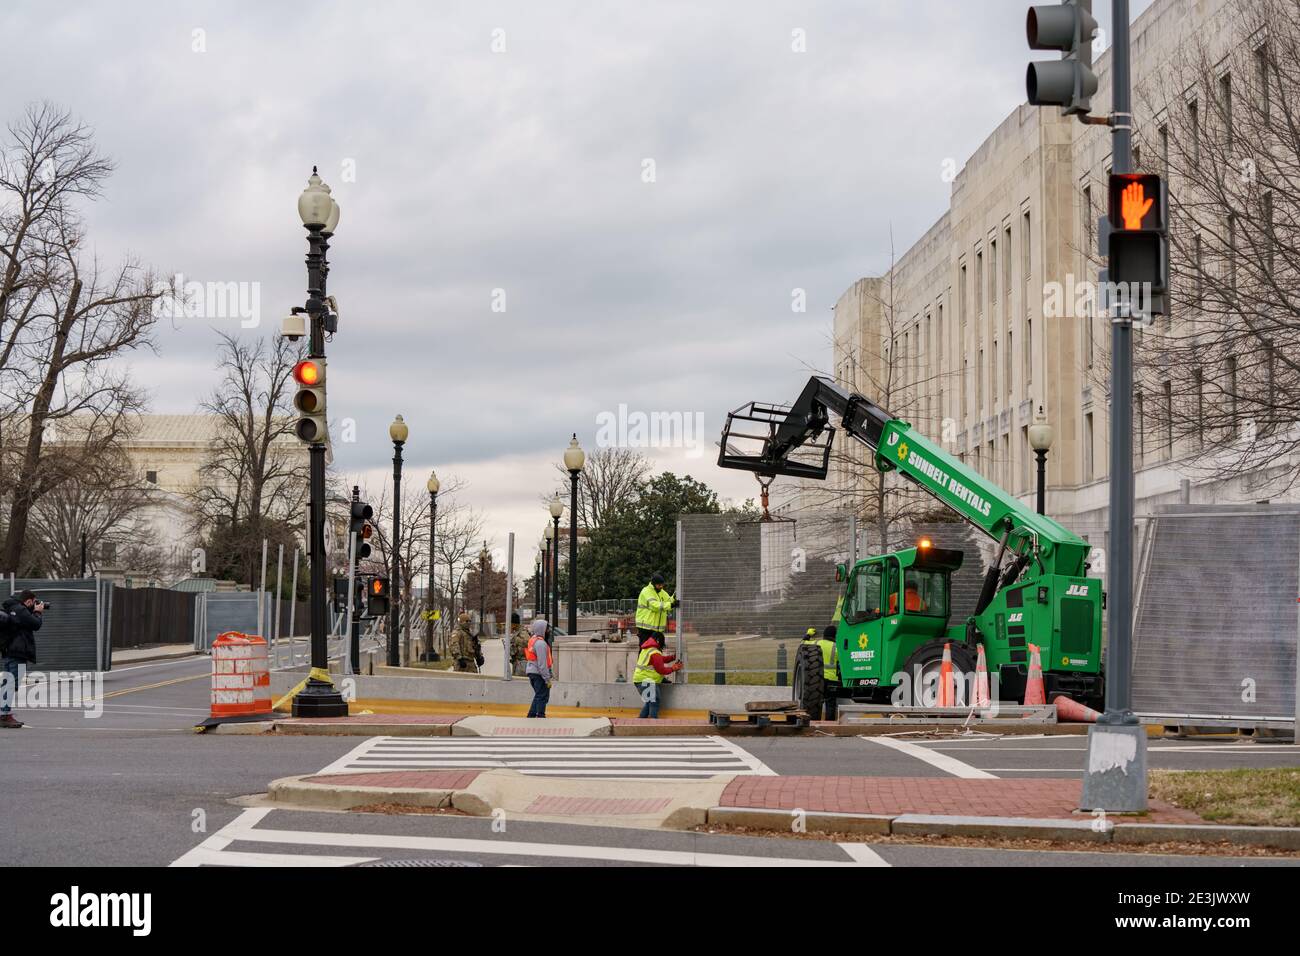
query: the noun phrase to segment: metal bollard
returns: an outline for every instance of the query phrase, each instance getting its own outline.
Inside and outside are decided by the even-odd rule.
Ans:
[[[776,659],[776,686],[782,687],[787,686],[788,657],[785,643],[778,644]]]
[[[714,664],[715,671],[714,678],[714,685],[725,685],[726,681],[725,676],[725,648],[722,642],[715,643]]]

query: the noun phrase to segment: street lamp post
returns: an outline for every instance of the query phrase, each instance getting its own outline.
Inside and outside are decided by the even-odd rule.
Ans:
[[[554,543],[552,555],[553,570],[552,581],[552,623],[557,625],[559,613],[559,554],[560,546],[559,521],[564,509],[563,499],[557,494],[548,506],[554,526],[550,529]]]
[[[542,616],[539,614],[541,595],[541,559],[540,554],[535,561],[533,616],[534,618]]]
[[[585,454],[578,442],[575,433],[563,456],[564,464],[570,476],[571,487],[570,502],[570,529],[568,576],[568,630],[571,635],[577,635],[577,551],[578,529],[577,519],[578,505],[578,482],[581,471],[585,463]]]
[[[390,569],[392,597],[388,646],[388,666],[400,666],[398,630],[400,626],[401,591],[400,568],[401,524],[401,487],[402,449],[409,435],[409,429],[399,413],[390,425],[389,434],[394,446],[393,471],[393,537],[391,549],[392,560]]]
[[[1037,459],[1037,511],[1040,515],[1045,514],[1046,458],[1054,439],[1054,429],[1047,420],[1042,406],[1040,405],[1028,430],[1028,439]]]
[[[431,655],[434,650],[434,624],[433,620],[434,600],[434,580],[436,565],[435,538],[437,507],[437,495],[440,488],[440,483],[436,476],[436,472],[432,471],[426,485],[430,498],[429,569],[427,587],[427,605],[428,619],[427,623],[428,643],[428,649]]]
[[[478,583],[480,595],[480,611],[478,631],[479,639],[483,636],[485,624],[486,572],[489,554],[484,540],[479,556],[479,566],[480,574]]]
[[[553,579],[552,550],[552,543],[555,532],[549,523],[544,530],[543,577],[543,611],[541,616],[547,619],[553,627],[556,623],[551,612],[551,592]]]
[[[314,717],[346,716],[349,707],[330,679],[328,669],[326,582],[326,563],[324,539],[325,513],[325,441],[313,441],[309,447],[309,550],[311,595],[310,606],[311,668],[307,682],[292,700],[293,716]],[[324,359],[325,324],[329,311],[326,299],[327,256],[329,242],[339,222],[340,208],[313,166],[313,172],[297,203],[301,221],[308,232],[309,251],[306,257],[308,285],[305,309],[310,321],[309,358]]]

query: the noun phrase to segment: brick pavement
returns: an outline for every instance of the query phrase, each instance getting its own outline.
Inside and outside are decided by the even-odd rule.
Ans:
[[[720,806],[780,809],[800,808],[812,812],[837,812],[894,815],[906,813],[1077,819],[1082,783],[1077,779],[988,779],[883,777],[739,776],[727,785],[720,800]],[[1145,823],[1204,823],[1197,814],[1152,800],[1149,814],[1141,818]]]

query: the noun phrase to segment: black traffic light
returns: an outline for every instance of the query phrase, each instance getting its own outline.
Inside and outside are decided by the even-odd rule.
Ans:
[[[292,375],[299,388],[293,399],[294,408],[300,415],[295,427],[295,435],[305,443],[324,443],[327,439],[325,388],[326,366],[324,358],[310,358],[299,361],[294,367]]]
[[[356,535],[356,551],[355,556],[357,560],[367,558],[371,552],[371,548],[368,542],[373,533],[373,529],[369,522],[373,515],[373,509],[369,504],[358,501],[351,501],[349,536]]]
[[[1061,61],[1037,61],[1029,63],[1026,79],[1028,103],[1038,106],[1060,106],[1065,115],[1087,115],[1091,110],[1090,98],[1097,92],[1098,80],[1092,69],[1092,41],[1098,25],[1091,12],[1091,0],[1065,0],[1057,6],[1031,6],[1027,15],[1026,31],[1029,47],[1034,50],[1056,50],[1062,53]]]
[[[382,618],[389,613],[391,591],[389,577],[374,576],[369,582],[367,588],[367,602],[366,617],[373,618]]]
[[[1115,292],[1111,299],[1129,305],[1129,316],[1138,318],[1167,313],[1166,297],[1169,289],[1168,218],[1167,188],[1162,178],[1157,174],[1115,173],[1109,176],[1108,281]]]

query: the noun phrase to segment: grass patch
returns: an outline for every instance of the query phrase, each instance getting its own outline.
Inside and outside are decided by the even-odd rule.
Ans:
[[[1239,825],[1300,826],[1300,768],[1270,768],[1203,771],[1152,771],[1149,776],[1149,792],[1151,797],[1194,812],[1210,822]]]

